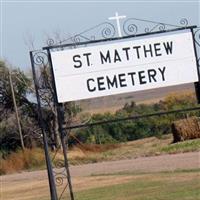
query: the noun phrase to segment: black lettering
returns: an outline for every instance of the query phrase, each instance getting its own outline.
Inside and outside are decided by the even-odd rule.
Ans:
[[[91,78],[87,80],[87,85],[88,91],[93,92],[96,90],[96,87],[91,87],[90,82],[95,82],[94,79]]]
[[[141,46],[134,46],[133,49],[136,49],[137,57],[139,59],[140,59],[139,48],[140,50]]]
[[[147,49],[145,45],[143,46],[144,52],[145,57],[147,57],[147,53],[150,53],[151,57],[153,57],[152,47],[150,43],[149,45],[149,49]]]
[[[157,73],[156,70],[152,69],[149,69],[148,72],[149,82],[151,83],[153,79],[154,82],[158,82],[157,81],[155,77]]]
[[[115,64],[118,60],[119,61],[121,62],[121,59],[117,50],[115,48],[114,59]]]
[[[104,62],[108,62],[111,63],[111,60],[110,53],[111,52],[107,51],[106,56],[105,58],[103,54],[100,50],[101,64],[104,64]]]
[[[74,65],[75,68],[80,68],[82,66],[82,62],[79,60],[77,60],[77,58],[81,58],[81,56],[79,55],[74,55],[73,57],[73,61],[76,63],[80,63],[78,65]]]
[[[112,80],[107,76],[106,76],[108,87],[109,90],[110,88],[116,86],[114,87],[118,88],[118,85],[116,76],[115,74]]]
[[[87,64],[89,66],[90,66],[90,62],[89,55],[90,57],[91,53],[84,53],[83,56],[86,56]]]
[[[120,87],[126,87],[127,85],[127,84],[123,82],[126,82],[126,79],[124,78],[126,74],[122,73],[124,74],[119,74],[118,77],[119,77],[119,81]]]
[[[121,49],[124,51],[125,51],[127,60],[129,60],[129,55],[128,51],[130,50],[130,47],[125,47]]]
[[[172,54],[172,50],[173,44],[171,40],[170,44],[168,41],[167,43],[163,42],[164,48],[165,46],[165,50],[167,54],[167,55]]]
[[[144,80],[145,76],[143,74],[146,72],[144,71],[140,71],[138,72],[140,84],[143,85],[141,84],[145,84],[148,83]]]
[[[163,69],[158,68],[158,69],[161,73],[162,77],[162,80],[165,81],[165,76],[164,75],[166,67],[163,67]]]
[[[97,79],[98,87],[99,91],[107,89],[104,87],[104,77],[98,77]]]
[[[135,85],[134,76],[136,73],[135,72],[131,72],[127,74],[131,76],[132,83],[133,87]]]
[[[161,56],[162,54],[158,52],[161,50],[160,45],[162,44],[158,43],[156,43],[154,44],[155,54],[157,56]]]

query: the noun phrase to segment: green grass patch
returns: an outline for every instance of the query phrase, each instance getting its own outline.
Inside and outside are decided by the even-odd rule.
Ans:
[[[161,148],[160,151],[165,153],[180,153],[194,151],[200,150],[200,139],[197,139],[193,140],[185,141],[173,144],[171,144]]]
[[[186,174],[180,174],[180,171],[177,176],[176,172],[175,174],[154,174],[153,176],[140,178],[139,179],[135,177],[130,182],[123,184],[119,184],[102,187],[95,188],[78,192],[76,194],[76,199],[79,200],[195,200],[199,199],[200,195],[200,183],[197,177],[192,179],[188,175],[187,179],[182,177]],[[198,173],[196,172],[190,172],[193,173]]]

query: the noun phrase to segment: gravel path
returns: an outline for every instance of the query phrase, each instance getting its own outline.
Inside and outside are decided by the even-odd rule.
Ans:
[[[73,176],[87,176],[97,174],[111,173],[128,171],[135,172],[153,172],[168,171],[172,171],[180,169],[193,169],[200,168],[200,152],[193,152],[191,153],[178,154],[170,155],[165,155],[150,157],[145,157],[128,160],[113,161],[107,162],[97,163],[93,164],[89,164],[81,166],[75,166],[71,168],[72,177]]]
[[[98,174],[114,173],[127,171],[134,172],[151,172],[170,171],[188,169],[195,169],[200,168],[200,152],[191,152],[187,153],[168,155],[163,155],[151,157],[145,157],[127,160],[113,161],[82,165],[80,166],[71,166],[70,169],[72,177],[77,177],[88,176]],[[28,172],[24,172],[16,174],[1,176],[1,181],[4,182],[30,180],[42,180],[48,177],[45,169],[40,171]]]

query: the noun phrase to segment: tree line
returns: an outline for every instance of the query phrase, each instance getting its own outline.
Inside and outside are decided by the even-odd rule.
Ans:
[[[122,121],[113,123],[103,124],[86,128],[80,129],[74,132],[75,136],[81,141],[85,143],[94,143],[99,144],[112,143],[125,142],[153,136],[157,137],[161,137],[163,134],[167,134],[171,133],[171,126],[174,121],[195,115],[196,116],[200,116],[200,111],[193,111],[189,113],[178,113],[167,115],[157,116],[132,120]],[[96,122],[126,118],[133,116],[143,115],[160,112],[164,112],[172,110],[176,110],[194,107],[197,106],[195,94],[191,92],[192,93],[176,94],[172,94],[168,96],[163,100],[158,101],[160,102],[149,104],[137,104],[133,101],[124,105],[122,108],[113,113],[96,114],[92,115],[90,122]],[[73,140],[69,141],[73,144],[74,142]]]

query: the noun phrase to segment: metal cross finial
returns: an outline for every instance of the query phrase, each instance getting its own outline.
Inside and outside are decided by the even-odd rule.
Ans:
[[[115,17],[111,17],[107,19],[112,20],[116,20],[117,24],[117,26],[119,37],[122,37],[120,25],[120,21],[119,20],[127,17],[125,16],[119,16],[117,11],[115,14]]]

